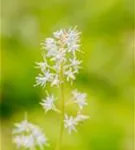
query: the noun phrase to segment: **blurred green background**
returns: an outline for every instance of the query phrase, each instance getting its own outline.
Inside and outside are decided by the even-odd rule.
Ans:
[[[66,90],[66,98],[68,98],[68,92],[75,88],[88,93],[88,100],[89,106],[87,106],[85,112],[92,117],[78,128],[79,132],[68,136],[67,131],[64,132],[64,136],[62,150],[133,150],[133,109],[134,105],[133,100],[133,55],[134,41],[133,37],[134,33],[133,14],[133,0],[40,0],[36,1],[30,0],[3,0],[1,3],[1,28],[0,35],[2,55],[1,54],[2,78],[1,85],[2,89],[0,93],[1,97],[0,103],[1,111],[1,150],[16,150],[15,146],[12,142],[12,130],[14,122],[20,122],[24,117],[24,112],[27,111],[30,121],[41,126],[44,130],[49,138],[51,143],[51,150],[53,150],[59,129],[57,119],[58,121],[58,115],[52,112],[45,116],[43,111],[39,104],[39,102],[44,94],[41,88],[34,88],[35,78],[39,71],[34,68],[36,61],[42,61],[40,43],[53,32],[58,29],[77,25],[82,34],[82,50],[86,53],[81,58],[83,61],[83,68],[77,78],[77,79],[72,87],[68,84]]]

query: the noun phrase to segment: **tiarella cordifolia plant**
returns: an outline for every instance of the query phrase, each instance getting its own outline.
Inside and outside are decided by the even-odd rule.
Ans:
[[[43,62],[40,62],[36,63],[36,68],[40,68],[41,72],[36,78],[36,82],[34,86],[41,86],[43,89],[49,82],[51,86],[51,87],[55,86],[60,89],[60,95],[59,99],[61,103],[61,105],[59,109],[57,105],[56,106],[57,99],[54,95],[46,91],[46,97],[42,99],[40,103],[43,108],[45,112],[49,112],[51,110],[58,112],[61,117],[60,122],[60,132],[57,145],[55,150],[60,150],[62,139],[64,127],[68,129],[68,133],[70,134],[72,130],[77,131],[76,126],[81,122],[89,118],[89,117],[81,113],[85,105],[87,105],[86,99],[87,95],[86,93],[82,93],[77,90],[73,90],[71,93],[72,95],[72,99],[67,101],[65,101],[64,90],[64,86],[66,81],[72,83],[74,79],[75,81],[76,75],[79,72],[81,61],[77,59],[77,52],[81,52],[80,49],[80,31],[79,33],[76,27],[75,28],[65,29],[61,29],[53,33],[52,37],[47,38],[41,45],[42,45],[43,51]],[[15,133],[14,141],[17,145],[19,147],[23,146],[25,148],[34,149],[34,147],[39,146],[40,149],[42,149],[44,145],[48,145],[47,140],[47,138],[43,135],[41,131],[38,127],[31,124],[26,121],[28,120],[25,120],[19,124],[16,125],[16,129],[14,129],[14,135]],[[66,113],[65,108],[70,104],[76,104],[78,107],[76,114],[76,116],[72,116]],[[37,136],[33,133],[33,130],[37,131],[36,134]]]

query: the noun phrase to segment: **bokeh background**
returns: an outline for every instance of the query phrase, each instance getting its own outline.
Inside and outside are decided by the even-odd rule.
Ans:
[[[78,128],[79,132],[68,135],[67,131],[64,132],[64,136],[62,150],[133,150],[133,105],[133,56],[134,41],[133,37],[134,33],[133,14],[133,0],[37,0],[3,0],[1,3],[1,26],[0,37],[2,54],[1,52],[2,80],[0,84],[2,89],[0,93],[1,97],[0,103],[1,113],[1,140],[0,144],[1,150],[16,150],[15,146],[12,142],[12,129],[15,122],[21,121],[24,117],[24,112],[28,112],[28,117],[30,121],[41,126],[44,130],[49,138],[51,143],[51,150],[53,150],[56,141],[59,128],[58,125],[58,115],[52,112],[46,116],[43,111],[39,103],[43,95],[41,88],[34,88],[35,78],[39,71],[34,68],[36,61],[42,61],[40,43],[54,31],[58,29],[77,25],[79,30],[82,32],[82,49],[85,53],[84,55],[80,56],[83,61],[83,68],[77,78],[77,79],[72,87],[67,83],[65,96],[66,95],[67,100],[69,92],[74,88],[77,88],[88,93],[88,100],[89,106],[86,107],[85,112],[92,117]],[[57,93],[56,90],[51,89],[51,91]]]

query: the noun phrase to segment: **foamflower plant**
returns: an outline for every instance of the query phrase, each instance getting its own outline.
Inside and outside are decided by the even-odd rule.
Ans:
[[[83,114],[83,108],[88,105],[86,100],[87,94],[79,91],[75,88],[71,93],[72,99],[66,101],[64,91],[65,83],[70,81],[71,85],[76,78],[76,74],[80,72],[78,71],[82,68],[80,66],[82,61],[77,58],[77,53],[82,52],[80,49],[80,33],[75,26],[75,28],[61,29],[53,33],[52,37],[47,38],[41,43],[42,49],[43,62],[36,62],[36,68],[40,69],[41,72],[37,75],[36,80],[34,86],[39,86],[45,88],[48,83],[53,88],[55,85],[60,91],[60,96],[58,97],[46,90],[45,97],[41,100],[40,104],[45,112],[49,114],[49,111],[53,111],[57,112],[60,116],[60,130],[58,140],[56,143],[56,148],[53,150],[61,150],[62,141],[64,128],[66,128],[70,135],[73,131],[77,132],[77,126],[82,122],[88,119],[90,117]],[[48,146],[48,140],[39,127],[30,123],[26,119],[20,123],[15,125],[13,132],[14,135],[13,140],[16,144],[18,148],[23,147],[27,149],[34,150],[38,146],[42,150],[44,146]],[[65,112],[66,108],[69,104],[73,104],[77,106],[76,114],[77,115],[73,116]],[[58,107],[58,101],[60,101],[60,107]]]

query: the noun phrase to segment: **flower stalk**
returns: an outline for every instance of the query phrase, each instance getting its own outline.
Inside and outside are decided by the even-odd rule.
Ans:
[[[60,150],[62,142],[64,127],[64,120],[63,122],[64,118],[65,111],[64,113],[65,108],[65,104],[64,93],[64,76],[63,67],[63,63],[62,61],[60,72],[60,83],[61,81],[60,88],[60,95],[61,105],[61,109],[60,124],[60,131],[57,144],[56,147],[56,149],[54,150]]]

